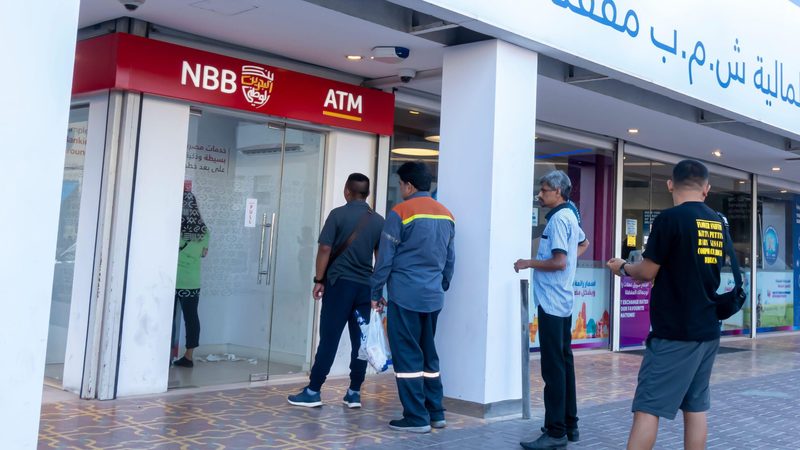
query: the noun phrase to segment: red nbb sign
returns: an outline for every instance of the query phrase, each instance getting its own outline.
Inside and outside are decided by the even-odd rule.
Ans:
[[[106,89],[128,90],[249,111],[386,135],[393,134],[394,98],[392,94],[212,53],[126,34],[113,34],[78,42],[72,94],[84,93]]]

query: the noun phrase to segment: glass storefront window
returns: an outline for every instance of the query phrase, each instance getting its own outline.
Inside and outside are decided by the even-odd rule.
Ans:
[[[391,144],[390,160],[387,201],[387,212],[403,201],[399,193],[397,170],[404,163],[410,161],[422,161],[427,165],[433,176],[433,181],[431,187],[431,196],[437,198],[439,138],[439,116],[406,108],[395,108],[395,126]]]
[[[758,204],[757,227],[758,231],[756,301],[757,325],[758,331],[772,331],[792,329],[800,329],[800,296],[798,290],[800,282],[800,195],[787,189],[759,183],[758,190]]]
[[[611,276],[604,263],[612,256],[611,236],[613,236],[614,186],[614,159],[612,151],[577,145],[539,136],[536,145],[533,191],[538,191],[540,178],[553,170],[561,170],[567,173],[573,185],[570,198],[576,205],[580,213],[581,226],[590,242],[590,248],[579,258],[574,284],[575,300],[572,317],[572,340],[574,348],[593,347],[607,347],[610,335],[610,313]],[[532,255],[536,254],[549,210],[535,203],[532,220]],[[538,320],[535,307],[531,306],[530,329],[531,348],[538,348]],[[531,299],[535,299],[537,293],[532,290]]]
[[[78,234],[78,227],[88,127],[89,106],[72,108],[70,112],[65,155],[64,175],[62,184],[61,201],[50,315],[50,320],[47,347],[45,376],[52,379],[61,380],[63,375],[75,264],[75,253]]]
[[[667,181],[671,176],[673,165],[630,155],[624,159],[622,241],[622,257],[632,261],[641,258],[649,236],[652,223],[661,211],[673,206],[672,197],[667,188]],[[751,264],[750,258],[751,250],[750,228],[751,220],[751,192],[749,180],[715,174],[712,167],[709,179],[712,188],[705,202],[709,207],[722,213],[728,218],[735,251],[742,270],[748,299],[740,312],[722,323],[723,334],[740,334],[748,331],[750,327],[750,301],[749,296]],[[625,276],[621,281],[620,347],[641,346],[650,330],[649,311],[650,283],[637,283]],[[720,292],[732,289],[733,279],[730,268],[726,265],[721,276]]]

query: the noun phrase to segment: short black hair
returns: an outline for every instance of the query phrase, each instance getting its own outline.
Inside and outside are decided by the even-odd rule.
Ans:
[[[402,181],[411,184],[419,191],[425,192],[430,191],[432,180],[432,176],[428,168],[424,163],[417,161],[403,163],[397,171],[397,173]]]
[[[699,161],[690,159],[680,161],[673,169],[672,176],[673,185],[677,187],[698,188],[702,188],[708,180],[709,174],[707,167]]]
[[[358,195],[365,200],[369,196],[370,190],[370,183],[369,179],[366,175],[359,173],[351,173],[348,178],[345,187],[352,193]]]

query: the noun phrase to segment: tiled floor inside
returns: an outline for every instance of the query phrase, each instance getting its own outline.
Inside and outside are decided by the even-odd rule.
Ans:
[[[542,423],[541,383],[538,360],[531,361],[533,418],[529,422],[517,419],[488,421],[447,413],[448,428],[421,437],[392,431],[386,425],[389,420],[398,417],[401,410],[391,374],[369,376],[363,390],[363,409],[350,411],[340,403],[348,381],[341,379],[328,381],[323,392],[324,407],[315,409],[292,407],[286,403],[286,396],[299,390],[304,384],[300,382],[277,385],[260,383],[241,388],[221,390],[177,390],[163,395],[107,401],[64,400],[43,404],[39,448],[80,449],[249,449],[410,448],[518,448],[519,440],[538,436],[534,430]],[[799,448],[792,445],[800,440],[800,334],[723,341],[723,346],[745,350],[719,354],[712,379],[712,404],[709,448]],[[630,424],[630,403],[641,358],[636,354],[593,351],[576,356],[576,371],[583,440],[569,448],[623,448]],[[657,448],[680,448],[680,421],[663,421]],[[733,440],[727,439],[734,431],[753,431]],[[780,434],[758,435],[777,426]]]

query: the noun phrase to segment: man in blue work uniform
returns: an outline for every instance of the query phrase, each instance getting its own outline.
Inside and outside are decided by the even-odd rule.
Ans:
[[[536,295],[539,332],[542,376],[544,383],[545,424],[542,428],[543,433],[536,441],[519,443],[525,449],[565,449],[569,440],[574,442],[579,439],[574,364],[571,348],[571,328],[574,299],[573,284],[577,266],[577,259],[588,249],[589,243],[580,225],[575,206],[569,201],[572,185],[566,173],[557,169],[540,178],[540,190],[537,197],[541,205],[551,209],[547,216],[547,224],[543,232],[535,259],[515,261],[514,268],[517,272],[528,267],[534,269],[533,284]]]
[[[380,242],[375,270],[371,280],[373,307],[382,310],[386,302],[382,295],[384,284],[388,289],[388,334],[400,400],[403,406],[403,419],[389,421],[392,429],[426,434],[433,428],[446,427],[443,404],[443,390],[439,372],[439,361],[434,341],[438,316],[444,304],[444,292],[448,289],[453,273],[455,257],[454,248],[455,221],[450,211],[430,196],[432,176],[422,162],[407,162],[398,169],[400,191],[404,202],[396,206],[387,216]]]

